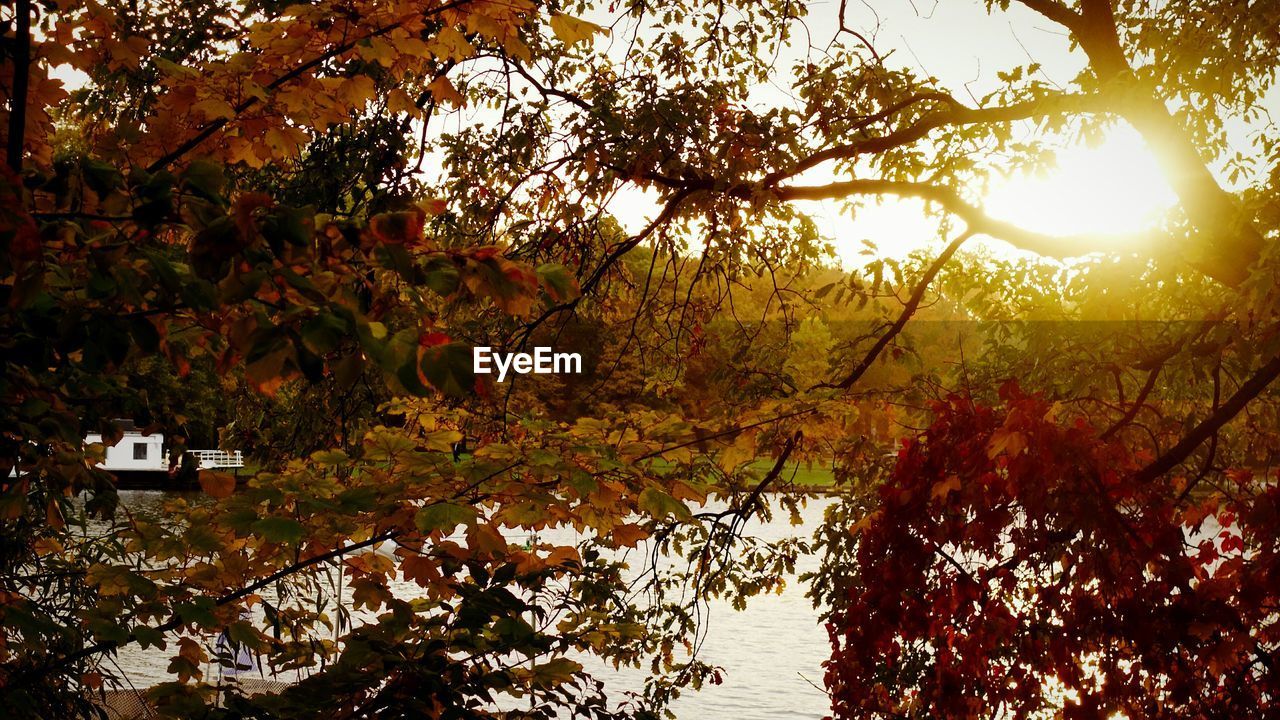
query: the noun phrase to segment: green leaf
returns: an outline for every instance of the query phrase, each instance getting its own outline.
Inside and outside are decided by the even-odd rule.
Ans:
[[[549,263],[539,266],[535,271],[542,286],[554,302],[561,303],[576,299],[580,294],[579,284],[576,278],[569,269],[559,264]]]
[[[458,290],[460,283],[460,274],[455,264],[448,257],[432,257],[424,266],[425,278],[425,285],[441,296],[450,296]]]
[[[174,606],[174,611],[184,623],[189,623],[211,628],[219,624],[214,612],[216,604],[212,598],[204,597],[198,597],[189,602],[180,603]]]
[[[321,312],[303,322],[300,332],[303,341],[308,350],[318,355],[325,355],[336,349],[342,341],[349,334],[350,329],[344,319],[328,312]]]
[[[637,502],[639,508],[655,518],[661,519],[671,515],[684,520],[689,520],[692,516],[688,508],[680,501],[663,491],[655,487],[650,487],[642,491]]]
[[[182,178],[186,187],[197,195],[216,203],[222,203],[222,195],[227,182],[222,166],[207,160],[194,160],[183,173]]]
[[[265,218],[262,225],[262,234],[277,253],[281,252],[285,244],[297,247],[304,247],[311,243],[315,233],[314,228],[315,208],[311,206],[299,207],[280,206],[270,215]]]
[[[162,651],[166,649],[166,643],[163,633],[149,626],[140,625],[133,628],[133,634],[143,649],[150,647],[158,648]]]
[[[472,524],[476,518],[476,512],[473,507],[451,503],[436,503],[422,508],[415,514],[415,524],[422,532],[430,532],[436,530],[451,532],[460,524]]]
[[[411,394],[421,397],[429,394],[429,389],[423,384],[419,375],[419,363],[417,357],[411,357],[399,367],[396,373],[396,377],[404,388]]]
[[[87,158],[83,158],[80,165],[82,175],[86,184],[98,194],[103,195],[124,185],[121,173],[113,166],[104,162]]]
[[[422,373],[433,386],[449,395],[465,396],[475,388],[474,366],[471,347],[462,343],[454,342],[427,348],[423,351],[421,363]]]
[[[305,528],[297,521],[289,518],[277,517],[268,517],[254,523],[251,527],[252,531],[270,542],[284,544],[295,544],[299,542],[305,533]]]

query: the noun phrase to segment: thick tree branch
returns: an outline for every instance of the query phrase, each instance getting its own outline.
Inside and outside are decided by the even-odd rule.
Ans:
[[[972,233],[985,235],[1006,241],[1018,247],[1041,255],[1060,258],[1077,256],[1108,249],[1140,247],[1143,243],[1151,243],[1151,239],[1135,235],[1113,234],[1058,236],[1031,231],[1011,223],[990,217],[982,209],[963,200],[955,190],[934,184],[873,179],[858,179],[815,186],[783,186],[774,190],[775,195],[783,201],[838,199],[861,195],[893,195],[916,198],[936,203],[949,212],[963,219]]]
[[[1224,403],[1169,450],[1138,472],[1135,478],[1138,482],[1149,482],[1172,470],[1188,458],[1204,442],[1217,434],[1220,429],[1239,414],[1249,402],[1263,392],[1280,374],[1280,355],[1265,364],[1252,376]]]
[[[942,127],[991,123],[1002,123],[1065,114],[1102,112],[1106,110],[1099,95],[1065,94],[1004,106],[972,108],[963,105],[945,93],[929,92],[910,96],[863,120],[858,127],[887,119],[893,115],[923,101],[932,100],[943,102],[947,108],[925,116],[914,123],[881,136],[871,137],[831,147],[803,158],[792,169],[772,173],[765,178],[764,185],[769,186],[829,161],[853,159],[861,155],[877,153],[911,144],[925,138],[933,131]]]
[[[1112,0],[1080,0],[1078,12],[1073,12],[1055,0],[1018,0],[1023,4],[1068,29],[1084,51],[1094,72],[1102,83],[1102,93],[1110,108],[1137,130],[1152,149],[1156,159],[1192,223],[1201,234],[1196,254],[1206,258],[1198,263],[1200,269],[1221,282],[1235,287],[1247,277],[1248,267],[1261,255],[1263,237],[1242,212],[1235,198],[1220,186],[1187,132],[1169,112],[1164,98],[1157,96],[1137,78],[1128,60],[1123,46]]]
[[[15,174],[20,174],[22,170],[31,57],[31,15],[33,10],[31,0],[18,0],[15,6],[16,20],[13,59],[13,71],[12,92],[6,152],[7,164]]]
[[[1056,0],[1017,0],[1020,4],[1040,14],[1048,19],[1069,29],[1074,30],[1081,19],[1078,14]]]

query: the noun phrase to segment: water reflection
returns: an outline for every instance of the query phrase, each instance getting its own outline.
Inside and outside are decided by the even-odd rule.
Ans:
[[[678,717],[730,716],[740,720],[763,720],[777,718],[823,718],[830,709],[822,687],[822,663],[830,652],[827,638],[802,584],[792,576],[782,594],[757,596],[749,601],[744,611],[737,611],[726,601],[716,601],[704,612],[706,633],[699,658],[724,669],[723,683],[684,693],[671,707]],[[130,645],[121,649],[115,661],[132,686],[139,688],[174,679],[165,671],[172,653]],[[833,499],[811,499],[801,513],[803,524],[792,526],[785,512],[768,522],[750,521],[743,533],[767,541],[812,535]],[[588,670],[605,682],[606,692],[614,703],[625,699],[625,693],[642,691],[647,674],[644,669],[615,669],[602,663],[587,663]],[[142,515],[158,515],[166,493],[133,491],[120,493],[122,506]],[[555,543],[574,543],[573,530],[540,533],[539,540]],[[412,583],[394,582],[391,590],[401,597],[411,597],[420,589]],[[797,575],[816,569],[817,557],[802,555],[796,562]]]

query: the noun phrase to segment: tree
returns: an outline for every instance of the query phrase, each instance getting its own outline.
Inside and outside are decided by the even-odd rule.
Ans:
[[[834,42],[796,64],[790,101],[761,105],[752,90],[783,76],[773,60],[806,36],[804,5],[786,1],[625,4],[443,0],[439,2],[189,3],[160,12],[135,4],[13,4],[5,86],[7,171],[0,202],[6,367],[1,390],[4,530],[0,681],[7,707],[34,717],[73,714],[110,677],[101,657],[128,643],[176,649],[173,682],[151,692],[164,713],[265,717],[494,714],[494,694],[520,697],[533,715],[657,713],[679,691],[714,676],[691,650],[698,599],[773,589],[801,546],[750,547],[741,523],[795,497],[768,498],[786,461],[834,457],[850,495],[819,538],[827,559],[815,591],[828,608],[835,651],[827,674],[837,716],[979,715],[1067,706],[1071,714],[1213,712],[1264,705],[1274,693],[1269,464],[1276,445],[1269,385],[1280,372],[1274,320],[1275,128],[1256,128],[1256,152],[1236,155],[1226,127],[1261,117],[1275,69],[1277,9],[1236,4],[1029,0],[986,3],[993,14],[1027,9],[1062,29],[1086,66],[1064,89],[1038,80],[1034,65],[1003,70],[998,91],[967,103],[932,79],[895,65],[840,13]],[[90,427],[112,432],[104,400],[140,396],[144,379],[127,371],[144,357],[161,358],[180,379],[203,363],[288,407],[340,407],[355,385],[373,379],[333,447],[284,443],[276,466],[239,491],[222,475],[201,476],[207,502],[175,500],[164,524],[116,512],[113,488],[80,441]],[[979,204],[984,180],[1000,168],[1038,165],[1055,138],[1096,134],[1114,122],[1130,125],[1154,148],[1181,203],[1159,229],[1135,238],[1049,236],[990,217]],[[622,384],[643,386],[646,401],[594,416],[603,406],[548,402],[554,383],[499,387],[471,375],[469,344],[517,348],[592,325],[616,328],[598,348]],[[887,196],[917,197],[940,219],[945,243],[936,254],[873,262],[841,279],[814,283],[829,244],[797,202],[824,198],[859,203]],[[311,677],[286,693],[209,708],[213,688],[198,681],[203,635],[224,630],[274,668],[311,668]],[[744,349],[732,327],[782,349],[807,304],[871,327],[835,330],[830,378]],[[655,677],[639,707],[611,710],[572,652],[653,667]],[[688,559],[686,571],[646,575],[647,597],[631,594],[608,550],[640,545]],[[355,604],[378,619],[340,631],[320,569],[340,562]],[[612,198],[638,188],[658,198],[653,220],[629,235],[608,214]],[[990,236],[1050,258],[1097,254],[1066,269],[1046,261],[990,259],[965,250],[974,236]],[[501,533],[567,526],[587,532],[582,546],[518,545]],[[929,314],[992,321],[956,341],[907,325]],[[1156,607],[1169,634],[1154,639],[1119,608]],[[69,95],[49,73],[63,62],[89,73],[89,87]],[[89,513],[110,522],[104,543],[71,543]],[[1063,592],[1051,603],[1014,602],[1032,579]],[[1229,537],[1187,550],[1204,521],[1217,522]],[[1047,644],[1040,637],[1070,611],[1079,632]],[[421,586],[413,602],[388,591],[397,573]],[[181,407],[160,406],[156,427],[180,427]],[[1225,189],[1217,165],[1238,170],[1242,188]],[[890,470],[883,456],[904,435],[911,438]],[[1076,320],[1127,320],[1095,332]],[[1111,616],[1086,603],[1101,587]],[[393,542],[395,560],[367,551]],[[726,509],[694,511],[710,496]]]

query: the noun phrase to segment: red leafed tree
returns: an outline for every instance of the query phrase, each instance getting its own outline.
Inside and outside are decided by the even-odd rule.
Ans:
[[[1027,717],[1046,712],[1067,717],[1259,717],[1277,711],[1280,678],[1274,667],[1280,576],[1275,527],[1280,518],[1280,490],[1273,481],[1255,482],[1251,493],[1196,502],[1193,484],[1167,475],[1145,479],[1146,460],[1082,421],[1060,422],[1056,406],[1009,383],[1001,392],[1002,406],[991,408],[956,395],[937,405],[934,424],[900,450],[891,479],[880,488],[878,508],[857,527],[856,569],[828,624],[835,651],[826,671],[837,717]]]

